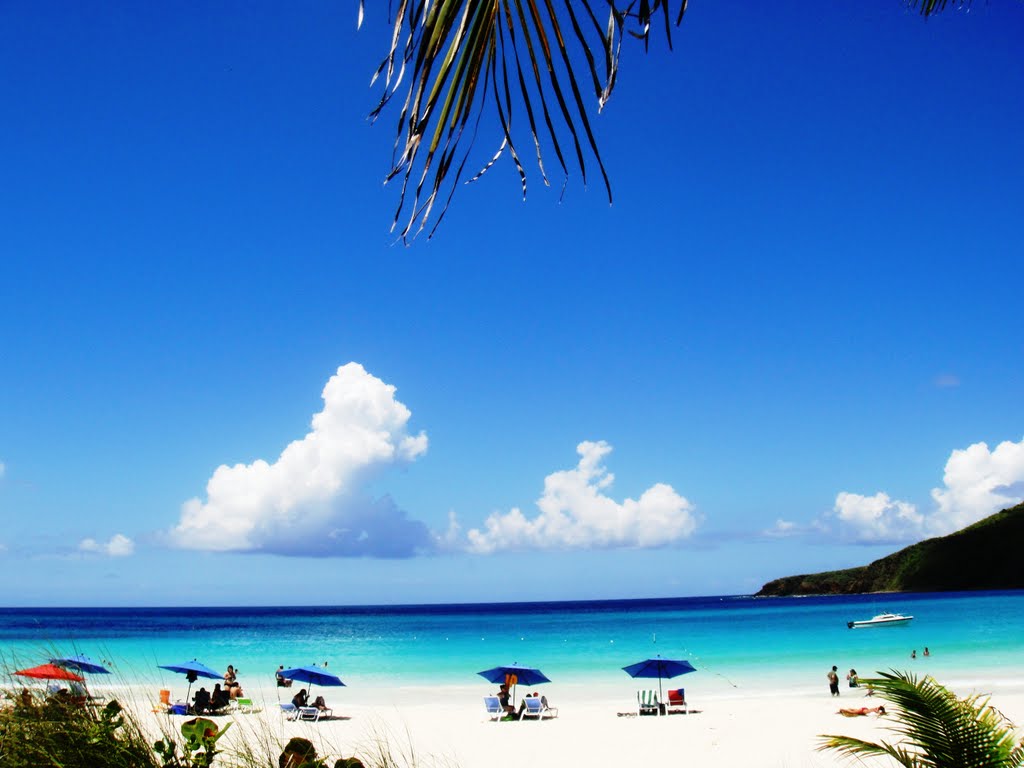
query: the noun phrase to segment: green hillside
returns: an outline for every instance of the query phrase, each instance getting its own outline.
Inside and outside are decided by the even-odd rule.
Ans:
[[[844,570],[784,577],[765,584],[757,596],[774,596],[818,594],[839,594],[902,591],[926,592],[935,591],[1024,588],[1024,503],[991,516],[948,536],[925,540],[864,566]]]

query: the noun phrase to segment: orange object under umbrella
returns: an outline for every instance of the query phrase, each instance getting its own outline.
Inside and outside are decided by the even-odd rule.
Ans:
[[[13,674],[37,679],[54,680],[64,680],[80,682],[84,682],[84,678],[74,673],[53,664],[45,664],[31,668],[17,671]]]

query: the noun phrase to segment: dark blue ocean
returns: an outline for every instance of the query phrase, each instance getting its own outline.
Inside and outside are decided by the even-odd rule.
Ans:
[[[1009,660],[1017,659],[1024,648],[1024,591],[758,599],[733,596],[611,601],[350,607],[132,608],[3,609],[0,613],[0,652],[8,669],[39,663],[56,654],[82,653],[108,662],[120,682],[162,683],[167,675],[156,667],[196,658],[218,671],[233,663],[244,679],[270,680],[278,665],[294,666],[324,662],[351,687],[393,685],[479,685],[475,672],[512,661],[540,668],[553,680],[571,684],[612,684],[625,676],[620,667],[653,655],[689,659],[700,672],[739,689],[753,681],[820,685],[827,665],[858,669],[861,675],[894,667],[920,669],[941,679],[1006,678]],[[907,626],[850,630],[845,622],[885,611],[914,614],[914,620]],[[932,657],[909,661],[912,649],[920,655],[927,645]]]

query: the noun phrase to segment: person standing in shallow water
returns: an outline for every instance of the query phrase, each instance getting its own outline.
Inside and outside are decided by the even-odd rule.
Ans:
[[[837,671],[837,666],[833,665],[827,676],[830,692],[832,696],[840,696],[839,687],[839,679]]]

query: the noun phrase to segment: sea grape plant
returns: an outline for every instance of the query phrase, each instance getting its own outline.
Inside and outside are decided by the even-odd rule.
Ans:
[[[155,742],[154,749],[164,762],[163,768],[209,768],[218,752],[215,744],[226,732],[232,723],[228,723],[221,729],[211,720],[204,718],[194,718],[181,724],[181,732],[184,739],[182,746],[182,755],[178,755],[177,743],[168,737]]]

